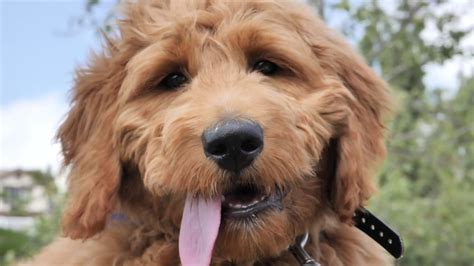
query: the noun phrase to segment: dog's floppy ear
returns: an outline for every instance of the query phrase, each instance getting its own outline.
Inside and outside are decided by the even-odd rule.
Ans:
[[[59,130],[58,137],[62,145],[65,165],[70,165],[68,202],[62,218],[63,233],[72,238],[87,238],[102,230],[105,224],[107,216],[115,206],[120,177],[120,165],[117,152],[112,141],[112,129],[116,111],[116,94],[123,78],[123,72],[112,65],[110,57],[104,56],[95,56],[90,68],[79,70],[76,75],[76,81],[73,93],[72,108]]]
[[[384,122],[391,109],[391,100],[386,84],[345,41],[330,30],[320,21],[316,19],[304,28],[304,37],[311,47],[320,67],[327,75],[336,76],[347,90],[354,96],[354,100],[348,102],[350,112],[346,125],[332,143],[331,149],[336,149],[336,152],[329,153],[336,155],[337,164],[334,170],[333,178],[330,182],[330,199],[334,209],[343,221],[350,221],[355,210],[364,204],[375,190],[375,186],[372,178],[376,167],[382,160],[385,154],[384,133]]]
[[[333,142],[337,151],[337,164],[331,190],[331,199],[335,210],[340,216],[342,220],[348,221],[352,216],[355,210],[365,204],[369,197],[375,190],[373,179],[375,169],[385,156],[384,129],[383,123],[390,109],[390,97],[385,82],[379,78],[375,72],[347,45],[343,43],[338,43],[334,40],[332,49],[334,49],[330,64],[345,86],[354,95],[355,99],[349,103],[351,112],[346,126],[338,137],[337,141]]]

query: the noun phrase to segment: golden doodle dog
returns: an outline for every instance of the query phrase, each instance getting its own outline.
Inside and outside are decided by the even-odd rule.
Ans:
[[[356,210],[364,205],[376,188],[372,180],[375,169],[384,157],[384,121],[389,112],[390,98],[386,85],[344,41],[313,14],[313,10],[303,4],[284,1],[140,0],[124,4],[117,37],[107,39],[104,52],[93,57],[89,65],[77,71],[71,110],[58,133],[66,165],[70,166],[68,202],[62,218],[63,237],[56,240],[31,261],[37,265],[299,265],[291,249],[297,237],[308,232],[308,240],[304,248],[309,256],[323,265],[385,265],[393,263],[385,251],[374,241],[354,226],[352,218]]]

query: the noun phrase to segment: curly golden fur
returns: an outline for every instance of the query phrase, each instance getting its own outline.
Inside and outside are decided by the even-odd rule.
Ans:
[[[296,261],[287,249],[297,235],[309,230],[311,239],[306,248],[322,265],[386,265],[392,263],[380,247],[351,224],[351,217],[355,210],[365,204],[375,189],[372,179],[375,169],[384,157],[383,124],[390,102],[387,86],[345,42],[314,15],[312,10],[301,4],[281,1],[157,0],[143,0],[126,4],[119,25],[120,35],[108,39],[102,54],[94,56],[89,66],[78,70],[73,94],[73,105],[59,132],[66,165],[70,166],[69,200],[62,219],[64,237],[58,239],[34,258],[33,263],[39,265],[179,265],[178,238],[184,201],[188,193],[204,196],[218,195],[233,185],[230,175],[205,156],[200,137],[207,127],[226,118],[241,118],[256,121],[263,127],[265,147],[252,166],[243,171],[238,178],[243,182],[253,182],[269,190],[278,187],[287,192],[281,210],[262,213],[253,223],[246,224],[230,221],[220,228],[212,259],[212,265],[297,265]],[[184,71],[190,78],[190,82],[178,89],[166,90],[159,85],[165,76],[177,70]],[[275,62],[281,68],[275,75],[265,76],[249,67],[259,58]],[[117,221],[109,218],[116,212],[126,214],[127,221]]]

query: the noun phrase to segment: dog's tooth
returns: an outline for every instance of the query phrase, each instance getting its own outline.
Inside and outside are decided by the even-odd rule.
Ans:
[[[260,199],[260,201],[263,201],[265,198],[265,196],[262,196]]]
[[[230,203],[228,203],[228,206],[234,208],[234,204]]]
[[[242,208],[242,205],[240,204],[235,204],[235,206],[234,204],[235,208]]]

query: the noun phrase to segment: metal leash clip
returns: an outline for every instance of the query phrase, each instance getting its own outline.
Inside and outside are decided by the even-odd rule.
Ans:
[[[309,238],[309,233],[307,232],[304,234],[296,237],[295,243],[291,246],[290,245],[289,249],[295,257],[300,264],[300,265],[305,266],[322,266],[312,258],[304,248]]]

